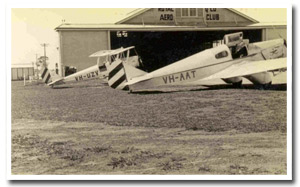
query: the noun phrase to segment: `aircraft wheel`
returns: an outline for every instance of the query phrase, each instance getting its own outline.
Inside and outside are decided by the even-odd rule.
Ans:
[[[263,89],[265,90],[269,90],[271,88],[272,84],[272,82],[270,82],[268,83],[263,85]]]
[[[232,83],[233,87],[236,88],[242,88],[242,79],[241,81],[234,83]]]
[[[257,88],[260,90],[267,90],[271,88],[272,82],[270,82],[266,84],[257,85]]]

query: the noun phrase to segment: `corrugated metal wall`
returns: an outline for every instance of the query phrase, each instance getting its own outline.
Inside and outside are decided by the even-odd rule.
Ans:
[[[266,29],[266,40],[270,40],[280,38],[282,37],[283,39],[287,39],[287,29],[285,28],[270,28]]]
[[[79,71],[97,64],[97,58],[89,58],[90,55],[100,50],[104,50],[109,49],[108,31],[60,31],[60,46],[61,64],[64,66],[73,66],[77,68],[77,71]]]
[[[11,80],[14,81],[19,80],[23,80],[24,78],[24,74],[27,81],[29,78],[29,76],[33,76],[34,75],[34,71],[33,67],[26,67],[24,68],[11,68],[11,77],[12,75]]]
[[[271,28],[267,28],[263,29],[262,40],[265,41],[275,39],[282,38],[286,40],[287,40],[287,30],[286,26],[275,26]]]

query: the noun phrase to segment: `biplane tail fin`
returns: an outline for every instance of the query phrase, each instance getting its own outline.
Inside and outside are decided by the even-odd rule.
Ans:
[[[43,66],[40,72],[42,73],[40,74],[43,82],[47,84],[51,82],[52,81],[51,74],[49,70],[46,66]]]
[[[129,90],[129,86],[127,85],[126,84],[127,81],[134,77],[140,76],[145,74],[147,73],[134,67],[119,59],[115,61],[107,68],[108,72],[108,85],[113,88],[116,89],[125,90]]]
[[[43,66],[40,72],[41,77],[43,82],[49,86],[53,86],[52,87],[55,85],[58,85],[63,83],[63,77],[62,77],[54,72],[55,71],[51,71],[45,66]]]

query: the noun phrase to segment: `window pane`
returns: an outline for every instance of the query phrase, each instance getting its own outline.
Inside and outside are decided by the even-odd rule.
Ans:
[[[188,16],[188,8],[182,8],[182,16]]]
[[[190,16],[196,16],[196,8],[190,8]]]
[[[217,59],[227,57],[228,55],[227,51],[223,51],[219,53],[214,56],[217,58]]]

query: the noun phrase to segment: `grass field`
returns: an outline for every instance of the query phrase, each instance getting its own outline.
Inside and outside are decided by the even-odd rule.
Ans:
[[[286,174],[286,90],[257,90],[250,87],[246,89],[234,89],[230,88],[198,90],[195,86],[188,92],[186,88],[176,92],[131,94],[127,92],[114,90],[96,80],[77,84],[60,86],[55,89],[51,89],[42,85],[29,85],[24,87],[21,82],[12,82],[12,174],[19,174]]]

